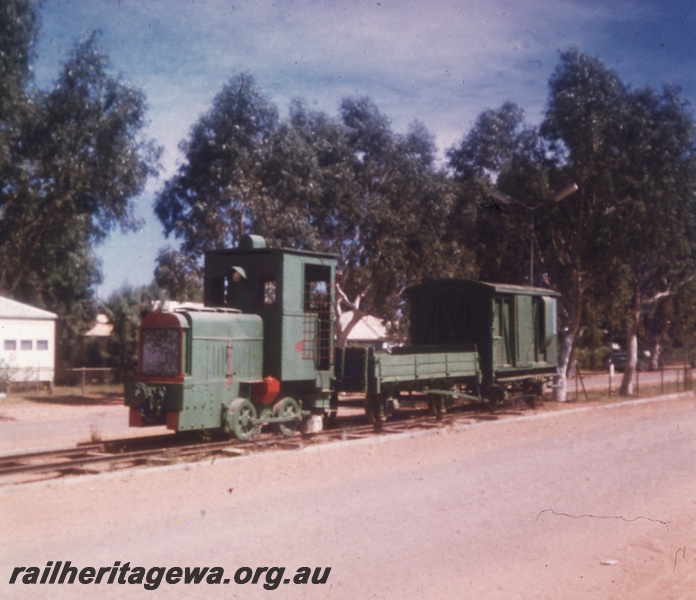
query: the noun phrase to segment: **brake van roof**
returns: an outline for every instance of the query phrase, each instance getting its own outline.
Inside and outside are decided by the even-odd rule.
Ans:
[[[429,281],[409,287],[405,293],[415,292],[430,287],[458,287],[476,289],[493,293],[505,293],[519,295],[552,296],[557,297],[562,294],[550,289],[526,286],[485,282],[471,280],[451,279]]]

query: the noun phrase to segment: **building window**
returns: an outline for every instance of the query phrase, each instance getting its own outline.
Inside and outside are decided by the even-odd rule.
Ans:
[[[5,351],[16,351],[17,347],[17,343],[16,340],[4,340],[4,344],[3,347]]]
[[[20,345],[20,349],[24,351],[33,349],[33,344],[32,340],[21,340]]]
[[[37,350],[44,351],[48,350],[48,340],[38,340],[37,343]]]

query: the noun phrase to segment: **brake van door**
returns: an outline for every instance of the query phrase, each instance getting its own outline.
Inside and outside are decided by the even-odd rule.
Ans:
[[[493,301],[494,314],[493,327],[493,363],[494,369],[499,368],[509,367],[513,365],[514,350],[514,330],[513,307],[512,297],[506,296],[496,296]]]
[[[524,295],[519,295],[515,297],[516,311],[516,327],[517,331],[516,360],[515,367],[531,367],[535,357],[535,351],[534,347],[535,339],[532,296]]]

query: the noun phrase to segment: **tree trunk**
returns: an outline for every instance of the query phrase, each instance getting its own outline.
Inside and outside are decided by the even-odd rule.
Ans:
[[[638,352],[638,345],[637,336],[641,315],[642,300],[640,290],[640,284],[637,284],[634,293],[634,299],[633,308],[631,314],[632,319],[627,336],[627,361],[620,388],[619,394],[622,396],[629,396],[634,394],[633,382],[637,366]]]
[[[655,333],[651,338],[650,355],[650,370],[654,371],[660,369],[661,347],[661,337],[659,333]]]
[[[561,337],[559,349],[557,375],[554,379],[554,388],[553,399],[558,402],[567,402],[567,376],[575,340],[580,329],[582,308],[582,287],[580,274],[575,268],[573,272],[572,295],[572,301],[570,301],[568,309],[570,325],[564,332]]]
[[[637,351],[638,345],[636,332],[628,335],[627,344],[627,349],[628,353],[626,365],[623,375],[619,393],[622,396],[630,396],[634,394],[634,378],[637,366]]]
[[[361,319],[369,313],[362,306],[363,300],[369,289],[369,285],[352,301],[343,290],[340,284],[336,282],[336,295],[334,307],[336,315],[336,329],[335,333],[336,347],[341,348],[345,348],[348,342],[348,337],[353,328],[359,323]],[[342,305],[347,305],[353,312],[352,318],[346,326],[342,330],[341,325],[341,315],[343,314]]]
[[[560,402],[566,402],[567,398],[567,375],[575,337],[574,333],[568,331],[562,338],[560,343],[557,374],[554,381],[554,392],[553,396],[555,401]]]

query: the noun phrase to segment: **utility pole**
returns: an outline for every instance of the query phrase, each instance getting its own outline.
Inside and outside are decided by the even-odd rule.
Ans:
[[[546,205],[547,201],[543,201],[533,206],[530,206],[496,189],[490,190],[490,195],[504,205],[518,205],[525,209],[529,212],[530,220],[530,254],[529,277],[529,285],[534,287],[534,214],[537,210]],[[548,199],[550,201],[559,202],[578,190],[577,184],[573,183]]]

